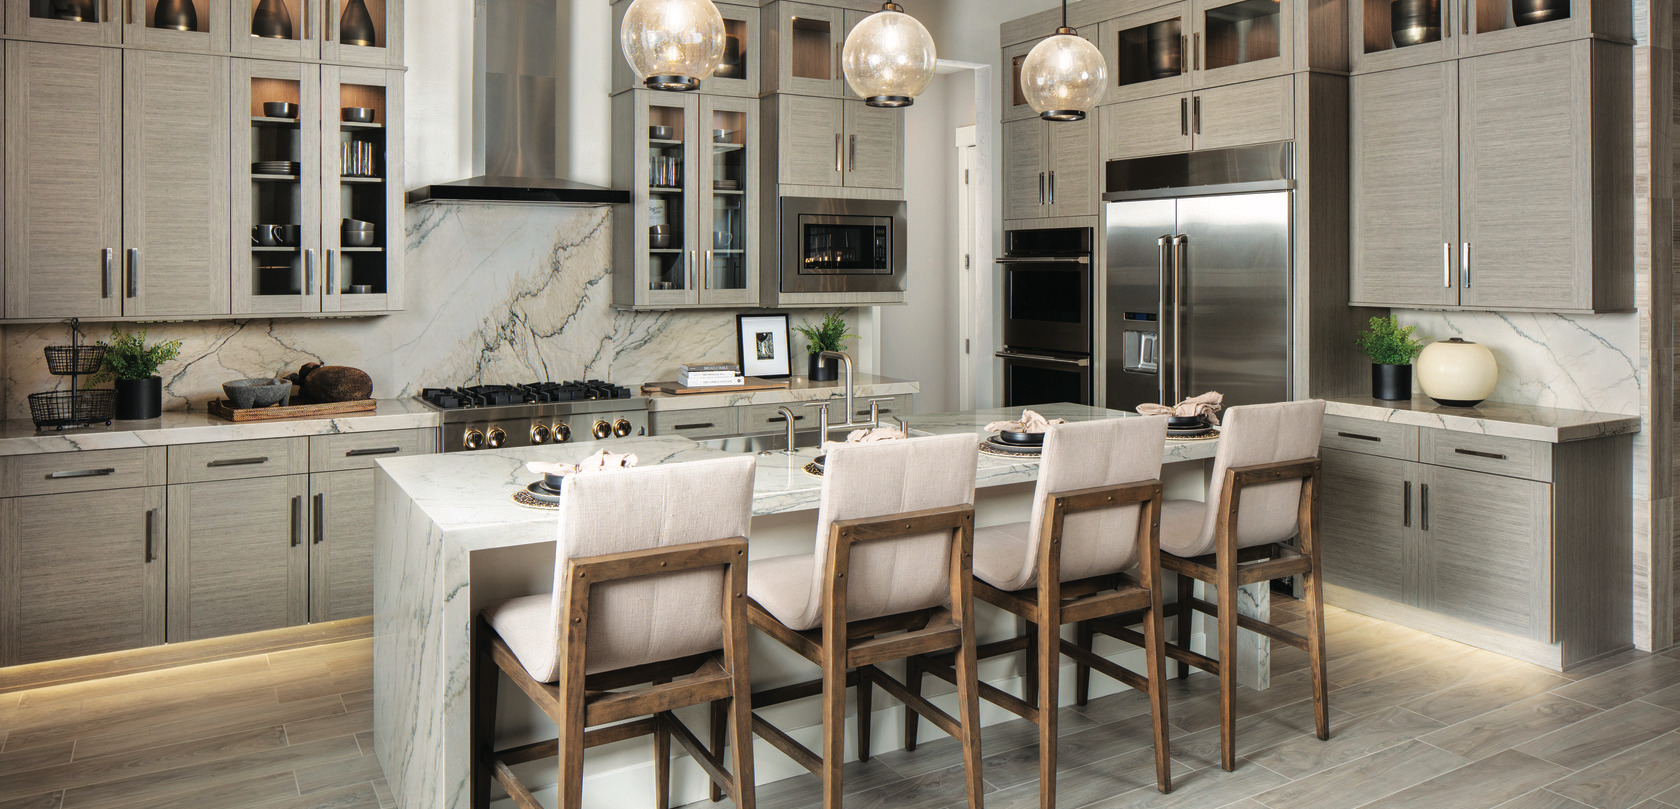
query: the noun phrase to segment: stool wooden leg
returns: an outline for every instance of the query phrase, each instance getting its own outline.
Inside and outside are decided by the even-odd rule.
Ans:
[[[1192,626],[1194,611],[1189,604],[1194,592],[1194,579],[1181,573],[1176,575],[1176,600],[1178,611],[1175,621],[1178,647],[1187,651],[1190,647]],[[1182,661],[1177,661],[1177,678],[1186,679],[1190,673],[1190,665]]]
[[[1229,564],[1221,564],[1217,575],[1220,580],[1217,584],[1218,612],[1217,620],[1218,634],[1220,690],[1221,763],[1224,770],[1233,772],[1235,765],[1235,708],[1238,667],[1237,654],[1237,567],[1233,550]]]
[[[1076,660],[1076,704],[1083,707],[1087,705],[1089,700],[1090,667]],[[1085,651],[1093,651],[1094,643],[1094,631],[1090,626],[1089,622],[1081,621],[1076,626],[1076,644]]]
[[[1325,638],[1322,583],[1320,579],[1319,549],[1316,540],[1309,542],[1304,539],[1303,544],[1308,546],[1308,554],[1312,561],[1312,569],[1304,575],[1307,617],[1307,636],[1317,738],[1327,740],[1330,736],[1328,704],[1327,652],[1325,646]]]
[[[845,714],[847,682],[845,660],[846,652],[843,639],[845,630],[843,624],[839,630],[841,642],[824,650],[822,703],[823,712],[822,747],[823,809],[841,809]]]
[[[856,714],[857,736],[856,747],[860,761],[868,761],[870,757],[870,742],[872,711],[872,682],[870,678],[870,667],[859,668],[856,690]]]
[[[736,809],[755,809],[755,784],[752,731],[751,725],[750,689],[743,676],[738,684],[730,701],[729,742],[732,752],[732,773],[734,784]]]
[[[492,657],[489,625],[481,620],[477,622],[472,655],[472,716],[471,809],[489,809],[492,779],[488,761],[494,750],[495,717],[500,673]]]
[[[1039,669],[1037,701],[1038,714],[1040,778],[1040,809],[1056,809],[1057,739],[1057,723],[1059,703],[1059,677],[1060,635],[1052,617],[1038,632],[1038,645],[1032,652],[1036,658]],[[1052,607],[1046,614],[1055,614]]]
[[[911,751],[916,750],[919,715],[915,710],[905,709],[904,714],[904,750]],[[920,697],[923,677],[919,657],[913,656],[906,660],[906,684],[911,693]]]
[[[726,738],[728,717],[728,704],[721,700],[711,703],[710,741],[712,754],[722,761]],[[722,786],[714,781],[710,785],[710,800],[715,803],[720,801],[725,796]]]
[[[580,710],[568,714],[565,721],[561,723],[558,738],[559,753],[558,770],[559,809],[581,809],[581,803],[585,731],[584,715],[580,705]]]
[[[956,618],[961,622],[962,638],[960,647],[956,655],[957,693],[959,701],[959,715],[964,764],[967,805],[970,809],[981,809],[983,791],[981,753],[981,720],[979,714],[979,702],[977,648],[973,619],[972,602],[963,609],[959,608]]]
[[[659,714],[655,716],[654,749],[654,758],[656,789],[655,803],[656,809],[669,809],[670,769],[670,734],[667,715]]]

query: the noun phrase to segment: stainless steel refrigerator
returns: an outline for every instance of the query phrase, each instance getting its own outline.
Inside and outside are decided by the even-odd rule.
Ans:
[[[1226,189],[1285,188],[1203,195],[1217,187],[1166,189],[1160,198],[1129,199],[1106,203],[1106,407],[1129,411],[1142,403],[1174,403],[1212,390],[1222,393],[1226,407],[1290,399],[1291,194],[1287,180],[1273,182],[1223,185]],[[1134,191],[1105,197],[1148,196],[1147,192]]]

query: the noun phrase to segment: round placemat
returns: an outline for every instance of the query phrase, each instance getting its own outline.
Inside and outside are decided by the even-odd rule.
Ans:
[[[822,467],[813,462],[809,462],[802,467],[803,471],[808,475],[819,478],[823,477],[823,471]]]
[[[1018,461],[1039,461],[1042,456],[1040,452],[1024,452],[1007,450],[998,448],[988,442],[982,442],[979,446],[980,453]]]
[[[527,487],[519,489],[512,493],[511,497],[515,503],[524,507],[536,509],[551,510],[558,509],[558,495],[548,495],[545,490],[540,494],[543,484],[539,481],[531,484]]]
[[[1169,433],[1167,436],[1167,441],[1186,442],[1213,440],[1219,437],[1219,430],[1209,430],[1208,432],[1200,434],[1183,436],[1175,436]]]

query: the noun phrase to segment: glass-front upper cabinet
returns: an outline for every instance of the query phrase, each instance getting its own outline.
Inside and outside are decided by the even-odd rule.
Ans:
[[[1104,104],[1185,91],[1190,88],[1190,4],[1186,1],[1102,22],[1098,27],[1098,45],[1110,70],[1110,86]]]
[[[1631,3],[1608,0],[1462,0],[1466,5],[1461,28],[1465,35],[1459,45],[1460,56],[1512,50],[1595,36],[1632,43]]]
[[[180,52],[228,53],[230,46],[231,9],[234,0],[121,0],[128,3],[124,40],[129,44]]]
[[[1195,19],[1191,38],[1192,82],[1195,87],[1207,87],[1279,75],[1290,71],[1292,64],[1292,33],[1287,21],[1292,18],[1297,0],[1194,0],[1192,5]]]
[[[1353,32],[1351,56],[1354,72],[1365,72],[1426,64],[1453,56],[1461,31],[1453,23],[1463,0],[1352,0],[1349,5],[1350,23]]]
[[[701,181],[700,161],[692,148],[701,142],[700,95],[635,89],[612,97],[616,133],[629,141],[613,151],[613,185],[633,189],[633,203],[614,207],[615,302],[621,306],[663,308],[699,303],[697,236],[702,229],[694,199]],[[710,225],[705,228],[710,247]]]
[[[403,60],[402,23],[403,3],[399,0],[317,0],[325,4],[325,23],[320,47],[322,60],[377,67],[400,66]]]
[[[247,56],[278,59],[316,59],[320,57],[320,0],[229,0],[233,3],[231,48],[234,53]]]
[[[7,32],[30,40],[91,45],[120,45],[123,35],[122,24],[126,8],[113,0],[6,0]]]
[[[763,60],[760,53],[761,31],[761,15],[758,7],[721,3],[714,3],[725,23],[725,52],[719,67],[713,76],[703,81],[699,91],[705,93],[758,98],[760,93],[760,76]],[[624,57],[622,49],[617,46],[616,32],[620,30],[624,13],[632,0],[615,0],[614,4],[613,93],[644,87]]]
[[[1027,102],[1021,81],[1025,58],[1040,40],[1032,40],[1005,47],[1002,54],[1004,75],[1000,105],[1003,121],[1023,120],[1038,115]]]
[[[381,69],[323,66],[321,86],[321,226],[324,251],[322,312],[376,312],[402,308],[403,190],[396,178],[403,164],[403,93],[401,72]]]
[[[703,258],[700,300],[702,304],[752,304],[756,298],[758,266],[758,164],[758,104],[753,100],[719,97],[703,97],[701,114],[707,128],[703,133],[701,189],[702,209],[700,215]]]
[[[238,314],[277,314],[321,312],[320,277],[322,262],[320,123],[320,67],[315,65],[234,59],[232,158],[234,163],[232,205],[234,260],[232,277],[233,311]]]
[[[848,90],[841,68],[841,51],[847,31],[847,17],[844,9],[784,1],[775,4],[777,17],[774,26],[764,26],[772,41],[766,44],[766,55],[773,55],[775,69],[773,92],[829,97],[839,97]]]

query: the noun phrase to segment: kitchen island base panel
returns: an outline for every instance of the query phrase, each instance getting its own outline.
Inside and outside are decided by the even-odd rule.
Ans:
[[[552,538],[504,546],[506,526],[451,529],[447,536],[382,472],[377,492],[379,579],[376,589],[375,696],[377,753],[402,806],[466,807],[469,764],[470,695],[468,677],[472,617],[484,607],[509,598],[552,591],[554,549]],[[652,743],[632,740],[589,750],[585,775],[586,805],[641,805],[652,801]],[[804,510],[754,516],[749,554],[757,559],[812,551],[816,514]],[[795,654],[755,632],[749,654],[756,687],[771,687],[808,679],[815,669]],[[976,498],[977,526],[1017,522],[1029,512],[1035,485],[1026,482],[982,488]],[[518,744],[552,737],[554,727],[539,712],[510,699],[499,715],[497,745]],[[821,725],[816,697],[768,709],[765,717],[804,744],[819,744]],[[1172,463],[1162,471],[1169,497],[1199,498],[1206,489],[1206,462]],[[902,705],[886,700],[873,714],[872,751],[881,752],[902,748]],[[707,798],[707,781],[691,760],[681,757],[672,767],[673,806]],[[806,771],[761,742],[756,743],[756,781],[762,784],[802,774]],[[1244,632],[1242,681],[1263,689],[1268,669],[1264,639]],[[982,665],[982,679],[1007,690],[1020,691],[1020,659],[1004,658]],[[1001,611],[981,608],[978,629],[983,640],[1014,636],[1014,620]],[[1142,666],[1142,653],[1119,642],[1098,645],[1098,652],[1125,667]],[[1270,605],[1264,584],[1246,588],[1241,611],[1265,619]],[[550,786],[556,778],[550,761],[523,765],[519,774],[535,787]],[[942,709],[955,710],[952,692],[930,682],[928,693]],[[1068,703],[1072,704],[1074,666],[1065,660],[1061,671]],[[982,725],[1014,718],[1006,712],[982,706]],[[1118,692],[1122,687],[1094,677],[1092,696]],[[706,716],[683,714],[686,721],[705,727]],[[847,738],[848,761],[855,758],[855,739]],[[1199,625],[1192,645],[1205,650]],[[444,558],[452,551],[466,558]]]

